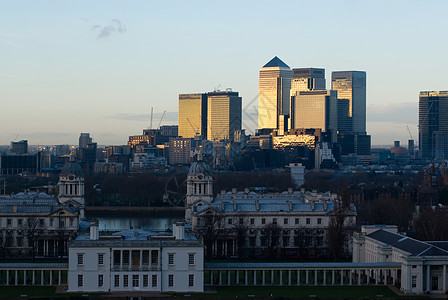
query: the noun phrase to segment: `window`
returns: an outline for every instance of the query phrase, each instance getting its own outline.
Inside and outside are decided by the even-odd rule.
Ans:
[[[311,224],[311,219],[310,218],[306,218],[306,223],[307,225]]]
[[[103,275],[101,274],[99,275],[98,276],[98,287],[102,287],[103,285]]]
[[[244,224],[244,219],[243,218],[239,218],[239,224],[242,225]]]
[[[416,288],[417,276],[413,275],[415,276],[412,276],[412,288]]]
[[[23,247],[23,237],[17,237],[16,239],[17,247]]]
[[[288,224],[288,218],[284,218],[284,223],[285,225]]]
[[[119,287],[120,283],[119,279],[120,277],[119,275],[115,275],[114,278],[114,285],[115,287]]]
[[[152,250],[151,253],[151,264],[156,265],[158,264],[158,251],[156,250]]]
[[[255,224],[255,219],[253,218],[250,219],[250,224],[253,225]]]
[[[54,219],[52,218],[49,219],[50,223],[50,227],[54,226],[53,225]]]
[[[44,219],[39,219],[39,224],[40,226],[44,226]]]
[[[22,225],[22,219],[18,219],[18,224],[19,226]]]
[[[157,287],[157,275],[152,275],[152,287]]]
[[[123,265],[129,265],[129,259],[130,251],[128,250],[124,250],[122,254],[123,258]]]
[[[194,274],[189,274],[189,287],[193,287],[194,285]]]
[[[77,258],[78,265],[83,265],[84,263],[84,254],[79,254],[78,253]]]
[[[173,287],[174,285],[174,276],[173,274],[169,274],[168,277],[168,285],[169,287]]]
[[[232,220],[230,217],[228,220],[228,225],[232,225]]]
[[[175,254],[172,253],[168,254],[168,263],[169,265],[173,265],[174,263],[174,255]]]
[[[300,219],[299,218],[295,218],[295,224],[298,225],[300,224]]]
[[[7,219],[7,226],[11,226],[12,224],[12,220],[11,219]]]
[[[139,275],[133,275],[133,279],[132,283],[133,282],[132,284],[134,284],[131,286],[135,287],[139,287]]]
[[[317,219],[317,224],[320,225],[322,224],[322,219],[320,218]]]
[[[149,277],[146,273],[144,276],[143,274],[143,285],[144,287],[148,287],[149,283]]]
[[[104,265],[104,255],[103,253],[99,253],[98,256],[98,265]]]
[[[194,265],[195,263],[195,255],[194,253],[190,253],[189,256],[189,265]]]
[[[129,278],[128,275],[123,275],[123,285],[124,287],[128,287],[128,282]]]
[[[78,276],[78,287],[82,287],[83,285],[83,276],[84,275],[80,274]]]
[[[277,218],[273,218],[273,219],[272,223],[275,224],[277,224]]]

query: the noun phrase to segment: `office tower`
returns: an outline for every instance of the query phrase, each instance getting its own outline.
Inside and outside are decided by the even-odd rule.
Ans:
[[[166,136],[177,137],[178,135],[178,126],[176,125],[163,125],[161,126],[160,127],[160,133],[161,135]]]
[[[419,98],[419,147],[423,158],[434,159],[439,159],[448,158],[448,91],[421,91]]]
[[[347,99],[338,99],[338,131],[348,133],[348,132],[352,132],[352,119],[349,115],[349,111],[350,101]]]
[[[79,148],[87,148],[88,144],[92,143],[92,138],[90,137],[90,133],[81,133],[79,139]]]
[[[291,128],[309,128],[320,129],[325,132],[331,130],[332,134],[332,141],[336,143],[337,135],[338,118],[337,103],[337,92],[332,90],[315,90],[313,91],[302,91],[298,92],[292,97],[291,108],[292,106],[293,115],[291,121]]]
[[[17,154],[27,154],[28,152],[28,141],[26,140],[22,140],[17,142],[12,141],[11,144],[11,152]]]
[[[242,122],[242,99],[237,92],[233,92],[229,90],[227,91],[217,91],[208,93],[207,112],[207,140],[214,141],[218,141],[222,139],[233,139],[235,130],[241,130]]]
[[[187,138],[193,138],[197,135],[207,136],[207,94],[203,93],[198,93],[194,94],[180,94],[179,97],[178,129],[178,133],[180,137]]]
[[[295,95],[295,93],[300,91],[321,90],[325,90],[326,88],[325,73],[325,69],[317,68],[296,68],[292,70],[291,95]]]
[[[292,72],[288,65],[287,65],[276,56],[260,69],[259,82],[258,116],[258,129],[270,128],[271,129],[277,129],[279,124],[279,115],[289,115],[290,95]]]
[[[410,140],[408,140],[408,155],[413,156],[414,154],[414,140],[412,139]]]
[[[348,117],[351,118],[350,131],[357,134],[366,134],[366,73],[362,71],[340,71],[332,73],[332,90],[336,90],[338,99],[347,99],[349,102],[349,106]]]

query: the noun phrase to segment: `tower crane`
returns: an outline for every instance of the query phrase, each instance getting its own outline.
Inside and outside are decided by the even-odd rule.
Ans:
[[[157,127],[157,129],[159,129],[163,119],[166,113],[166,109],[163,113],[161,118]]]
[[[195,133],[195,135],[199,135],[199,126],[196,130],[192,123],[187,116],[187,120],[191,127]]]

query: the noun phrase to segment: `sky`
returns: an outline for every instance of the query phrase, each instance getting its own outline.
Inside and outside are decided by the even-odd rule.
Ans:
[[[178,94],[204,92],[228,88],[238,91],[243,99],[243,126],[250,133],[256,128],[259,69],[276,55],[292,68],[313,67],[326,69],[327,88],[331,88],[331,71],[362,70],[367,72],[367,132],[372,135],[372,145],[387,145],[398,139],[405,145],[409,138],[408,125],[413,138],[417,139],[418,95],[421,90],[447,90],[448,48],[446,12],[448,8],[448,1],[247,1],[102,1],[0,0],[0,145],[8,145],[11,141],[26,139],[32,145],[77,144],[80,132],[89,132],[99,145],[125,145],[129,135],[141,134],[150,124],[150,110],[155,109],[152,126],[177,124]]]

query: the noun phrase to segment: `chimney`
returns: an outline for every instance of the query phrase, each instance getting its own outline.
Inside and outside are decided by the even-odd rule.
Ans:
[[[90,224],[90,240],[98,240],[99,238],[99,222],[96,220],[92,220]]]
[[[219,202],[221,203],[221,208],[224,212],[225,208],[225,204],[224,201]]]
[[[237,193],[237,189],[236,188],[232,188],[232,194],[236,194]]]
[[[259,211],[259,200],[255,200],[255,203],[256,211]]]
[[[244,193],[248,194],[249,192],[249,188],[245,188],[244,191]]]
[[[223,195],[227,192],[225,190],[221,190],[221,195]]]
[[[234,200],[232,201],[233,205],[233,210],[236,211],[237,211],[237,202]]]
[[[311,201],[310,204],[312,212],[313,210],[314,212],[314,201]]]
[[[288,200],[286,201],[289,207],[289,211],[292,211],[293,209],[293,203],[290,201]]]
[[[185,235],[185,225],[183,221],[175,221],[173,225],[173,235],[175,238],[175,240],[183,240]]]
[[[288,188],[288,192],[289,194],[293,193],[293,188],[289,187],[291,188]]]
[[[328,210],[327,209],[327,201],[324,201],[323,203],[324,211]]]

